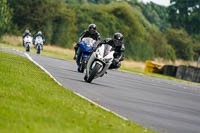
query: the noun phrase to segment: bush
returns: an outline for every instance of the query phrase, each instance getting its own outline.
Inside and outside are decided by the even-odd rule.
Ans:
[[[166,38],[163,34],[163,33],[155,29],[152,29],[154,30],[149,33],[151,33],[149,37],[149,41],[153,47],[153,48],[155,52],[154,52],[156,57],[161,57],[165,59],[165,60],[169,60],[174,61],[176,60],[176,56],[175,51],[171,45],[169,45]]]
[[[10,19],[11,21],[12,14],[11,10],[8,6],[7,4],[7,0],[1,0],[0,3],[0,36],[8,30],[9,30],[9,26],[11,22]]]
[[[65,3],[61,0],[33,0],[35,1],[29,0],[24,1],[22,0],[8,0],[9,2],[10,7],[14,9],[14,13],[12,21],[13,22],[12,29],[14,29],[14,33],[19,34],[17,35],[22,35],[22,34],[26,28],[30,29],[33,33],[35,33],[40,30],[43,32],[47,40],[47,43],[58,45],[65,47],[72,48],[72,44],[75,40],[73,34],[76,30],[75,24],[75,17],[74,12],[66,8],[66,7]]]
[[[126,57],[131,58],[135,60],[141,60],[143,61],[150,60],[154,59],[155,55],[154,56],[154,51],[152,47],[152,46],[147,43],[143,41],[137,41],[139,42],[135,42],[135,44],[131,46],[131,50],[128,50],[127,53]]]
[[[64,9],[64,10],[60,12],[60,13],[53,21],[53,27],[52,35],[50,43],[53,44],[68,48],[72,48],[73,47],[72,45],[75,41],[75,34],[74,34],[76,31],[75,21],[75,17],[74,12],[68,9]]]
[[[194,55],[193,47],[193,43],[191,38],[189,36],[184,30],[172,29],[168,29],[165,31],[165,35],[167,39],[169,45],[170,44],[175,50],[177,58],[185,60],[192,60]]]

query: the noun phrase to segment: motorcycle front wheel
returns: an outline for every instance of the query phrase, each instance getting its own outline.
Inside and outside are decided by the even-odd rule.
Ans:
[[[94,67],[91,71],[88,78],[87,78],[86,82],[91,83],[92,81],[95,77],[101,67],[101,65],[97,63],[96,63]]]
[[[81,64],[79,68],[78,69],[79,72],[83,73],[85,68],[86,68],[86,62],[87,58],[82,58]]]
[[[29,52],[30,51],[30,47],[31,46],[27,45],[26,50],[26,52]]]
[[[37,49],[37,54],[40,54],[40,46],[38,46]]]

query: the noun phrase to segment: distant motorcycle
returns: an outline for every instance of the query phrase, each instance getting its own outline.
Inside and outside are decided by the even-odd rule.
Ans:
[[[26,47],[26,52],[30,52],[30,48],[32,47],[32,42],[33,44],[32,40],[33,42],[32,36],[28,35],[24,37],[23,42],[25,49]]]
[[[88,37],[84,38],[83,38],[81,43],[80,44],[79,51],[77,51],[81,54],[79,55],[80,57],[76,59],[76,62],[78,66],[78,72],[79,72],[83,73],[85,69],[90,55],[91,55],[93,46],[94,45],[96,41],[91,38]]]
[[[43,46],[44,42],[42,37],[41,36],[37,36],[35,39],[35,43],[34,41],[36,52],[37,50],[37,54],[40,54],[40,52],[43,48]]]
[[[102,77],[112,63],[112,62],[114,58],[114,51],[110,45],[102,44],[101,46],[97,48],[95,52],[94,51],[92,55],[91,55],[87,64],[86,73],[84,79],[86,82],[91,83],[93,79],[95,79],[99,77]]]

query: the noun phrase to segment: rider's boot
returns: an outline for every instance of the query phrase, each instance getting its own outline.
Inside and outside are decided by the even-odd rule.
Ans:
[[[73,58],[75,61],[77,57],[77,54],[75,54]]]

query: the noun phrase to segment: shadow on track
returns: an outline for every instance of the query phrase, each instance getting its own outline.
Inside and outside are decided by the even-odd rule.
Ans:
[[[88,83],[83,80],[72,78],[61,76],[58,77],[61,78],[75,81],[81,82],[86,84],[91,85],[99,86],[109,88],[114,88],[114,87],[106,85],[95,83]],[[83,78],[82,77],[82,79],[83,79]]]

